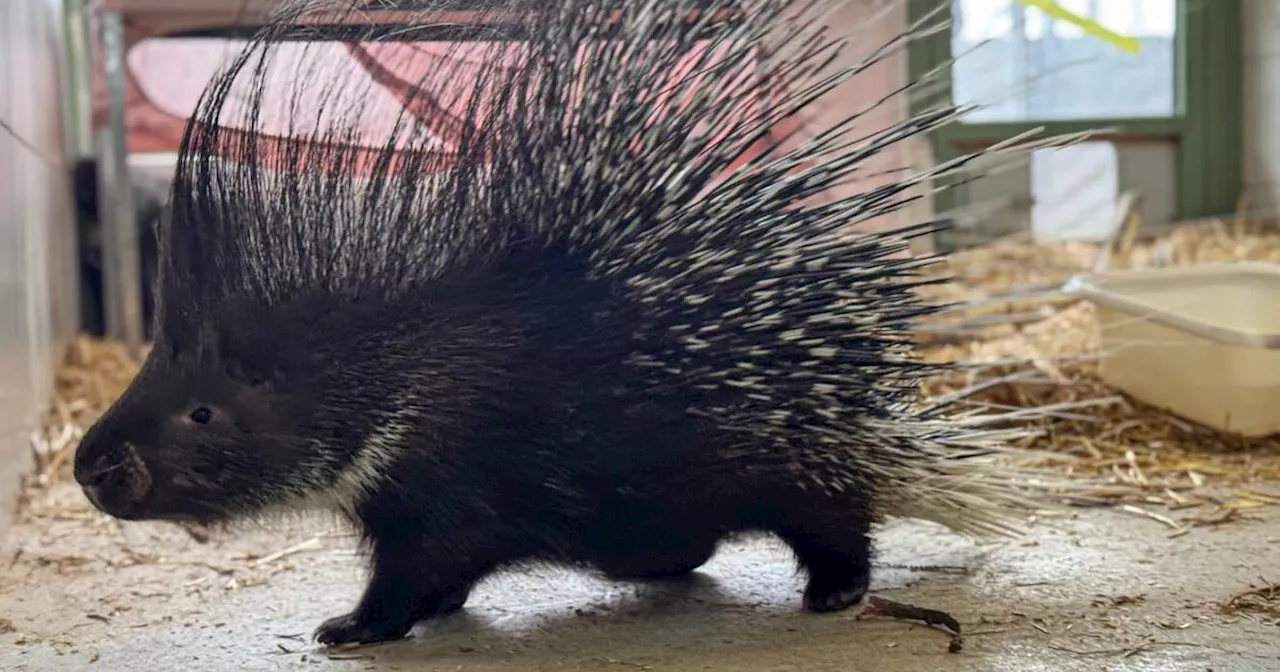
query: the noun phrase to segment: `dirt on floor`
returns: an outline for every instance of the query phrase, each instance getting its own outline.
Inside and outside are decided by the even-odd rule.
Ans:
[[[1280,509],[1262,507],[1176,532],[1160,520],[1117,509],[1082,510],[1078,515],[1035,520],[1026,539],[984,546],[924,523],[894,522],[883,530],[874,588],[880,596],[953,613],[964,626],[964,649],[951,654],[946,633],[911,623],[844,613],[817,615],[799,610],[800,582],[789,555],[768,539],[730,544],[690,580],[642,586],[604,582],[584,574],[550,569],[507,574],[480,586],[462,613],[420,627],[408,641],[330,653],[308,640],[317,623],[352,606],[362,587],[363,569],[349,534],[316,521],[290,521],[204,540],[168,524],[118,523],[95,513],[75,488],[64,484],[42,490],[4,544],[0,605],[0,669],[15,670],[637,670],[846,671],[850,670],[1070,672],[1076,670],[1277,670],[1280,662],[1280,589],[1273,598],[1268,578],[1280,581]]]

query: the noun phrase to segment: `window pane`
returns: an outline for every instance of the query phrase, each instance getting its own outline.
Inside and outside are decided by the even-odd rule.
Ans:
[[[1107,118],[1170,117],[1175,115],[1175,30],[1178,0],[1058,0],[1062,7],[1092,19],[1115,33],[1140,39],[1140,51],[1136,55],[1087,34],[1073,24],[1052,19],[1038,9],[1010,0],[953,0],[952,52],[956,59],[953,70],[953,89],[956,103],[985,106],[965,119],[971,122],[1047,121]]]

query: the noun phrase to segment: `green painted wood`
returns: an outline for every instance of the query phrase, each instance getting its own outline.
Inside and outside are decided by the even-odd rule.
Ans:
[[[1181,80],[1185,85],[1185,106],[1186,124],[1180,147],[1179,170],[1181,191],[1179,200],[1180,216],[1188,219],[1228,213],[1234,210],[1243,188],[1243,53],[1241,42],[1242,22],[1240,0],[1182,0],[1183,23],[1178,27],[1185,35],[1185,55]]]

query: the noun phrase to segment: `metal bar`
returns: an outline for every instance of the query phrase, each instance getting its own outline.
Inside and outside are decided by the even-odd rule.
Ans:
[[[84,0],[67,0],[64,4],[63,28],[64,42],[62,65],[63,87],[65,104],[64,119],[67,154],[70,159],[75,160],[91,156],[94,151],[91,120],[92,100],[92,88],[90,76],[93,68],[89,36],[91,31],[90,10]]]
[[[385,10],[393,11],[402,10],[417,11],[426,10],[477,10],[500,9],[510,5],[509,0],[368,0],[359,8],[364,11],[372,11]],[[705,9],[719,5],[739,3],[725,3],[719,0],[703,0],[699,2],[690,2],[686,0],[682,6],[692,6]],[[607,2],[601,4],[624,8],[627,4],[626,0],[615,0],[611,3]]]
[[[1029,114],[1030,93],[1031,78],[1029,78],[1031,42],[1027,33],[1026,14],[1026,6],[1015,3],[1008,7],[1012,24],[1011,34],[1013,53],[1011,58],[1013,74],[1012,79],[1019,92],[1013,99],[1016,109],[1017,118],[1027,118]],[[1044,39],[1045,43],[1053,39],[1053,23],[1051,17],[1047,23]]]
[[[413,42],[523,41],[529,39],[528,26],[519,23],[474,25],[444,23],[424,25],[387,23],[367,26],[356,26],[340,24],[304,24],[272,34],[273,41],[314,42],[318,41]],[[184,31],[156,37],[173,38],[210,38],[248,40],[258,37],[265,25],[236,25],[232,26]],[[718,22],[707,26],[700,37],[710,39],[730,26],[731,22]],[[593,35],[592,39],[604,40],[613,38],[618,32],[616,26],[604,29]]]
[[[100,157],[99,195],[103,229],[103,277],[106,332],[109,337],[121,340],[132,353],[137,354],[141,346],[143,330],[141,268],[137,218],[128,171],[125,114],[125,79],[124,28],[122,17],[117,13],[102,13],[100,26],[101,30],[104,67],[108,92],[109,122],[98,134]]]
[[[279,26],[251,21],[186,30],[163,35],[168,38],[198,38],[253,39],[269,26],[274,31],[270,37],[275,41],[382,41],[386,42],[459,41],[519,41],[529,39],[529,13],[437,9],[429,12],[397,11],[373,11],[354,14],[332,13],[318,13],[301,17],[291,26]],[[721,10],[701,29],[707,39],[742,23],[741,13],[731,10]],[[697,10],[690,10],[684,18],[660,22],[652,29],[656,35],[665,30],[675,31],[695,25],[701,18]],[[591,39],[610,39],[617,35],[622,25],[616,20],[603,19]],[[616,17],[622,12],[616,9],[612,15]]]

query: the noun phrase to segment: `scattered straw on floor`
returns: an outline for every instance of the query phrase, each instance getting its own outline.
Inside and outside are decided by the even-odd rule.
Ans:
[[[1227,613],[1236,614],[1250,612],[1267,616],[1273,619],[1280,618],[1280,588],[1262,578],[1264,585],[1260,587],[1252,587],[1233,596],[1222,605],[1222,610]]]

